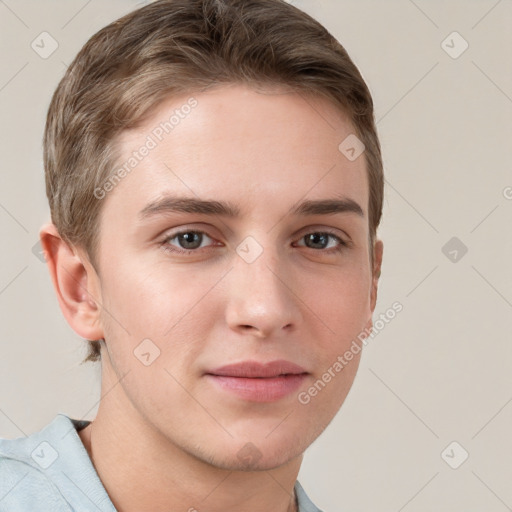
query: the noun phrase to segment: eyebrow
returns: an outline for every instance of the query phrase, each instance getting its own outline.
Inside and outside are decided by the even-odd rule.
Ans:
[[[176,212],[177,213],[190,213],[221,216],[232,218],[240,217],[241,212],[239,208],[234,204],[227,202],[212,200],[206,200],[186,197],[166,196],[147,204],[139,213],[139,219],[144,220],[154,216]],[[291,214],[300,216],[317,215],[324,215],[340,213],[354,213],[364,219],[364,212],[360,205],[355,201],[349,198],[342,197],[338,198],[317,200],[305,200],[295,205],[291,210]]]

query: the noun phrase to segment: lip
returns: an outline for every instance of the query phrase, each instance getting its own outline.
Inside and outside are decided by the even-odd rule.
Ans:
[[[206,372],[205,376],[222,390],[234,394],[247,401],[260,402],[273,402],[281,399],[298,389],[309,373],[299,365],[285,360],[277,360],[265,363],[254,361],[246,361],[239,363],[226,365]]]
[[[282,375],[296,375],[308,372],[305,369],[298,365],[286,360],[276,360],[265,363],[261,363],[256,361],[246,361],[238,363],[226,365],[207,372],[209,374],[220,376],[254,378],[265,378],[276,377]]]

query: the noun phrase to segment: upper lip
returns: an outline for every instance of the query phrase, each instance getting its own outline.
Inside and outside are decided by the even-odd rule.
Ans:
[[[220,376],[255,378],[268,378],[280,376],[280,375],[299,374],[308,373],[305,369],[298,365],[289,361],[283,360],[276,360],[266,363],[262,363],[255,361],[246,361],[238,363],[225,365],[205,373]]]

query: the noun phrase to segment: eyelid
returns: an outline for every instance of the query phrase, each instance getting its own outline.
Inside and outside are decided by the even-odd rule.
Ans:
[[[313,226],[308,226],[302,229],[297,233],[301,236],[310,233],[327,233],[337,237],[346,242],[349,243],[351,240],[350,236],[344,231],[338,228],[329,227],[320,225],[311,225]]]
[[[199,224],[192,224],[190,225],[186,224],[177,226],[173,228],[166,229],[159,237],[162,241],[176,236],[180,234],[192,232],[196,232],[208,235],[211,238],[217,238],[210,233],[214,232],[214,227],[208,224],[203,226],[200,222]]]

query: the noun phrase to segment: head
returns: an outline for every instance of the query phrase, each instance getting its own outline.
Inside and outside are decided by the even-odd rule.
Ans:
[[[46,183],[53,225],[41,231],[59,301],[68,322],[89,344],[88,362],[101,360],[121,381],[126,398],[158,432],[221,466],[232,467],[225,445],[248,438],[261,448],[255,464],[270,468],[301,452],[325,428],[345,399],[358,368],[359,352],[311,402],[302,405],[294,392],[275,402],[242,399],[211,384],[208,373],[219,366],[247,360],[292,360],[306,372],[297,391],[311,387],[372,324],[383,245],[376,237],[383,203],[383,171],[370,91],[345,50],[318,22],[283,0],[158,0],[101,29],[85,44],[61,80],[50,105],[44,139]],[[223,442],[201,443],[208,428],[221,436]],[[283,419],[283,406],[295,413],[270,437],[268,433]],[[210,203],[192,204],[175,198],[196,199]],[[212,404],[208,415],[200,404]],[[328,199],[323,204],[300,203]]]

